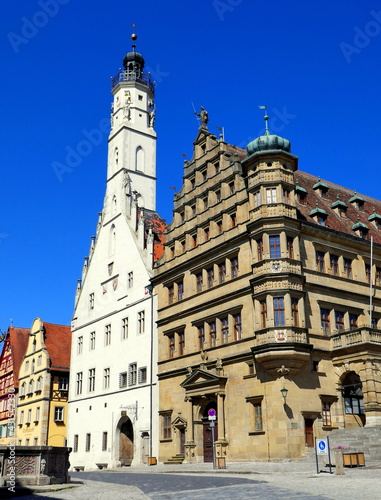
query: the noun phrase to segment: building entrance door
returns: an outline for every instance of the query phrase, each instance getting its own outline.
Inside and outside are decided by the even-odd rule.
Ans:
[[[180,454],[185,454],[185,430],[184,428],[180,428],[179,430],[180,444]]]
[[[307,447],[314,447],[314,443],[313,426],[313,419],[309,418],[305,418],[305,443]]]
[[[213,462],[213,444],[214,446],[212,435],[212,429],[209,422],[203,422],[203,444],[204,458],[204,462]],[[218,426],[215,422],[214,433],[214,440],[218,439],[217,438],[218,432]]]
[[[131,465],[133,458],[134,451],[133,434],[132,421],[128,420],[122,424],[120,430],[119,460],[120,460],[122,466],[125,465]]]

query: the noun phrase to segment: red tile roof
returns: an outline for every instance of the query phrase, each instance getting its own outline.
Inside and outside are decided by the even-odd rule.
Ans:
[[[70,365],[71,337],[71,330],[70,326],[59,325],[43,322],[43,324],[45,331],[45,344],[50,358],[52,370],[65,371],[69,371]]]
[[[8,333],[11,346],[12,357],[13,361],[13,369],[14,387],[18,389],[18,377],[20,366],[24,356],[28,343],[30,329],[14,327],[12,326],[8,328]]]
[[[358,222],[360,222],[369,228],[368,236],[372,236],[375,243],[381,244],[381,232],[368,219],[374,212],[381,216],[381,201],[362,194],[357,193],[364,202],[360,211],[355,205],[349,201],[355,194],[354,191],[341,186],[300,171],[295,171],[295,179],[301,188],[302,186],[307,192],[305,205],[296,202],[296,204],[302,216],[306,221],[317,225],[317,222],[310,216],[310,212],[316,208],[322,209],[327,212],[326,225],[327,228],[347,234],[352,237],[359,238],[359,234],[352,230],[352,226]],[[347,204],[346,217],[340,217],[330,206],[338,200]],[[314,190],[313,186],[321,180],[328,188],[323,197],[318,194],[318,190]]]

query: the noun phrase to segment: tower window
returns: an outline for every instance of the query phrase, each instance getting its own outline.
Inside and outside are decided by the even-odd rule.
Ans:
[[[279,298],[274,298],[274,320],[275,326],[281,326],[285,325],[285,315],[284,302],[284,298],[282,297],[277,297]]]
[[[267,204],[272,204],[277,202],[276,189],[277,188],[268,188],[270,189],[266,189],[267,200]]]
[[[280,243],[280,236],[278,235],[276,236],[270,236],[270,240],[269,238],[270,244],[270,258],[280,258],[281,256]]]

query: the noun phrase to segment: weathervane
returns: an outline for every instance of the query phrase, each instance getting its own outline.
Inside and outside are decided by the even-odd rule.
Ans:
[[[268,124],[269,116],[267,114],[267,107],[265,106],[259,106],[258,105],[259,109],[264,110],[265,129],[265,135],[269,135],[270,134]]]
[[[134,42],[137,40],[137,35],[138,34],[134,33],[135,27],[136,29],[136,24],[132,23],[130,23],[133,29],[133,33],[131,35],[131,40]],[[136,44],[134,43],[133,43],[132,47],[133,49],[134,52],[136,48]]]

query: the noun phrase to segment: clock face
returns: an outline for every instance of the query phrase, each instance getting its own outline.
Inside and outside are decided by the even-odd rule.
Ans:
[[[281,272],[282,270],[282,266],[281,262],[277,261],[273,261],[271,264],[271,271],[275,273],[277,272]]]

